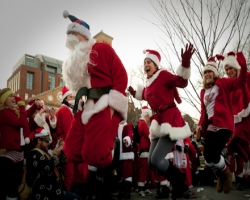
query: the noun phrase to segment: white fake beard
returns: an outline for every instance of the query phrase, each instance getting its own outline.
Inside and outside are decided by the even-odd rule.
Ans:
[[[62,72],[63,78],[65,82],[67,88],[73,92],[73,94],[76,94],[81,87],[86,86],[85,80],[87,79],[85,77],[88,73],[88,63],[90,63],[90,55],[92,48],[95,42],[95,40],[91,38],[87,41],[85,41],[79,42],[78,38],[76,36],[72,35],[68,35],[67,38],[66,45],[71,51],[68,57],[63,64]]]

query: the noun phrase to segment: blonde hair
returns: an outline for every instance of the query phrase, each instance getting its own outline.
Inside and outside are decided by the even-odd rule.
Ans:
[[[0,97],[1,99],[2,95],[6,93],[6,92],[12,90],[9,88],[2,88],[4,89],[0,89]],[[3,104],[0,104],[0,111],[6,107],[7,107],[6,102],[7,101],[3,102]]]
[[[203,82],[202,83],[203,89],[207,89],[214,85],[215,85],[216,80],[220,78],[218,75],[218,77],[214,76],[213,80],[214,81],[210,83],[206,83],[205,79],[204,78],[203,76]],[[214,75],[214,72],[213,73]]]

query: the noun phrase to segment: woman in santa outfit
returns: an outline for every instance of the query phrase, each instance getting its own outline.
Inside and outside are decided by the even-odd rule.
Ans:
[[[176,140],[188,137],[192,134],[188,125],[183,119],[174,101],[174,97],[177,87],[183,88],[187,86],[190,75],[190,61],[194,51],[193,45],[189,43],[186,47],[184,52],[181,52],[182,62],[177,71],[177,76],[164,69],[160,69],[160,62],[161,58],[159,52],[152,50],[146,50],[147,54],[144,60],[144,70],[147,75],[146,86],[138,85],[137,92],[130,86],[128,90],[133,96],[139,100],[146,100],[155,114],[151,118],[150,135],[151,143],[149,157],[149,165],[164,175],[168,180],[172,181],[177,180],[176,176],[183,176],[172,164],[168,159],[165,159],[166,155],[170,152],[176,141]]]
[[[228,96],[230,92],[238,89],[243,88],[246,82],[247,74],[247,66],[245,58],[242,52],[239,52],[235,55],[241,69],[238,77],[233,79],[219,78],[219,74],[217,70],[217,64],[214,57],[209,58],[208,61],[203,70],[203,88],[200,93],[201,107],[201,115],[196,132],[200,132],[202,130],[205,141],[204,157],[205,157],[206,166],[212,169],[218,178],[217,187],[217,191],[220,192],[229,193],[232,188],[232,176],[230,172],[225,163],[225,161],[221,154],[222,150],[226,145],[232,135],[234,128],[233,108],[231,100]]]
[[[231,98],[233,109],[235,127],[234,132],[234,136],[228,147],[229,152],[233,155],[233,154],[237,153],[235,160],[236,160],[237,165],[236,172],[234,168],[236,177],[237,189],[242,190],[241,184],[243,175],[243,169],[244,163],[248,162],[250,155],[250,146],[249,148],[250,140],[250,131],[249,127],[250,121],[250,72],[247,72],[247,84],[242,88],[231,92],[230,96]],[[239,76],[240,71],[240,67],[235,57],[235,52],[229,52],[226,56],[216,55],[217,59],[223,60],[223,68],[228,78],[235,78]],[[231,165],[234,166],[234,164]]]
[[[25,108],[25,104],[21,97],[15,96],[13,91],[9,88],[5,88],[0,91],[0,200],[17,200],[18,198],[17,188],[21,182],[24,156],[24,153],[21,147],[24,145],[24,137],[27,137],[29,134],[29,127],[26,114]]]

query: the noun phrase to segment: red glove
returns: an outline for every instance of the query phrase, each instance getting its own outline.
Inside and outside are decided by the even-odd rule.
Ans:
[[[238,62],[241,67],[247,67],[246,59],[245,58],[243,53],[241,52],[237,52],[236,54],[236,58]]]
[[[134,98],[135,96],[136,91],[130,86],[129,86],[128,90],[130,94],[131,94]]]
[[[15,96],[15,100],[17,104],[19,102],[24,100],[20,97],[18,96],[17,96]]]
[[[190,67],[190,61],[192,56],[195,51],[195,49],[194,49],[192,44],[190,42],[188,45],[187,43],[185,47],[185,51],[184,53],[182,48],[181,50],[182,64],[183,67],[188,68]]]

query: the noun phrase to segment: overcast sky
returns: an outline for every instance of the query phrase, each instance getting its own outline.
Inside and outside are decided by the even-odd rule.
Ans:
[[[151,2],[156,0],[75,0],[73,1],[67,0],[0,0],[0,22],[1,26],[0,39],[1,70],[0,77],[0,88],[7,87],[7,79],[11,76],[13,67],[25,53],[32,55],[41,54],[64,61],[67,57],[68,51],[65,46],[67,26],[72,22],[68,18],[64,19],[62,14],[64,10],[68,10],[70,14],[84,21],[89,24],[92,37],[101,31],[113,37],[113,46],[128,72],[132,69],[142,65],[145,54],[143,54],[143,49],[152,49],[159,50],[158,45],[161,44],[162,32],[154,25],[148,21],[157,21],[152,14],[152,7]]]
[[[67,26],[72,22],[68,19],[63,18],[62,14],[64,10],[68,10],[70,14],[86,22],[90,25],[92,37],[101,31],[113,37],[113,47],[121,59],[127,69],[141,65],[144,57],[143,49],[157,49],[156,41],[160,34],[158,29],[152,24],[145,19],[151,20],[152,16],[148,10],[152,10],[150,0],[93,0],[44,0],[40,1],[30,0],[0,0],[0,18],[1,30],[0,49],[1,61],[0,88],[7,87],[7,79],[11,76],[13,67],[25,53],[33,55],[41,54],[64,61],[66,59],[68,51],[65,45]]]

